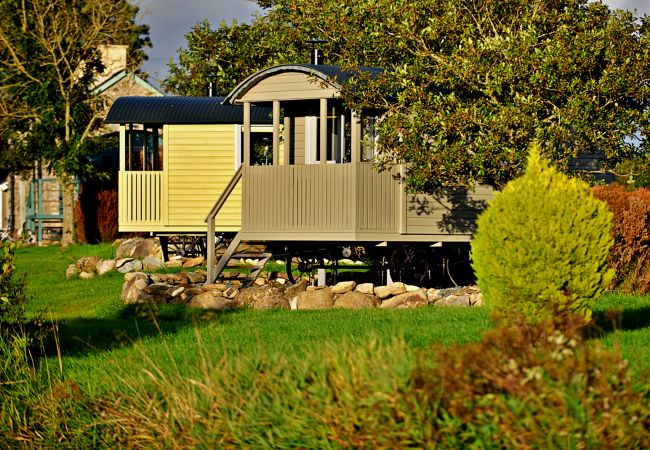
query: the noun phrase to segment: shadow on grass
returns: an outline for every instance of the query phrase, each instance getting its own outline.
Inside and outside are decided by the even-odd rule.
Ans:
[[[635,308],[613,308],[600,312],[594,314],[595,324],[595,328],[603,335],[611,333],[615,331],[633,331],[650,327],[650,306],[646,306]]]
[[[50,331],[44,342],[45,355],[52,356],[57,355],[57,345],[64,356],[76,356],[85,355],[95,352],[130,346],[135,342],[146,338],[172,334],[182,329],[210,321],[226,322],[231,312],[213,312],[187,309],[184,305],[165,305],[158,309],[153,309],[139,305],[128,305],[123,308],[116,317],[100,319],[84,318],[73,319],[56,322],[56,335]]]

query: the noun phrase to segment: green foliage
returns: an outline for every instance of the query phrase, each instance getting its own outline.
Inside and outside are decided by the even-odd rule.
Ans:
[[[407,186],[416,190],[430,190],[441,185],[471,185],[480,181],[500,186],[518,174],[526,157],[523,150],[534,138],[545,144],[545,154],[563,171],[577,154],[596,148],[603,152],[603,161],[610,169],[637,150],[628,137],[639,136],[640,147],[645,149],[650,110],[650,42],[647,20],[641,20],[630,11],[611,11],[606,4],[582,0],[484,0],[372,0],[348,1],[278,0],[260,3],[267,9],[249,25],[223,25],[211,32],[206,24],[197,25],[187,36],[188,48],[180,51],[180,63],[172,66],[166,85],[178,94],[204,94],[208,74],[218,75],[219,91],[223,95],[254,72],[272,64],[309,62],[309,38],[324,39],[325,64],[337,64],[347,68],[366,66],[388,69],[379,80],[351,84],[344,89],[343,98],[355,110],[373,109],[387,112],[380,124],[379,162],[384,168],[396,163],[408,164]]]
[[[612,216],[605,203],[592,197],[587,183],[577,179],[572,179],[553,168],[540,156],[539,147],[536,143],[531,148],[525,173],[505,186],[502,192],[497,193],[487,209],[478,219],[478,228],[472,244],[473,267],[486,302],[498,319],[517,322],[522,319],[534,323],[552,319],[557,314],[561,317],[567,312],[590,318],[592,305],[611,280],[614,273],[607,268],[607,259],[612,242],[610,232]]]

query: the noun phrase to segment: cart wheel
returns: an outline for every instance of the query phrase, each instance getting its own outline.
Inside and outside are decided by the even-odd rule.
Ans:
[[[205,256],[206,252],[206,238],[203,236],[175,235],[168,238],[168,254],[184,257],[188,257]]]
[[[411,284],[421,286],[429,281],[429,266],[428,261],[424,252],[416,247],[409,245],[404,245],[394,250],[391,255],[389,262],[389,268],[391,272],[391,278],[395,281],[400,281],[407,284]]]
[[[324,267],[322,258],[314,257],[302,257],[289,254],[287,257],[286,266],[286,270],[288,281],[293,284],[295,284],[296,280],[300,278],[307,277],[311,280],[313,280],[313,271],[319,268]],[[296,260],[296,264],[292,264],[294,260]],[[297,275],[293,275],[295,271],[297,271]]]

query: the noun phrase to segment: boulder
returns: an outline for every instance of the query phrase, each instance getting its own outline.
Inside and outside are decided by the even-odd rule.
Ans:
[[[166,296],[170,286],[165,283],[152,283],[143,289],[146,293],[157,296]]]
[[[226,311],[234,308],[234,304],[233,300],[224,297],[220,295],[216,295],[212,292],[205,292],[193,297],[188,304],[189,307],[222,311]]]
[[[80,271],[80,272],[93,273],[93,274],[97,272],[97,265],[101,259],[95,256],[91,256],[89,257],[83,257],[78,260],[76,264]]]
[[[66,270],[66,278],[70,279],[71,278],[79,275],[81,271],[80,270],[75,263],[73,263],[68,266]]]
[[[183,262],[182,267],[185,268],[191,268],[201,266],[205,260],[205,257],[201,256],[196,257],[188,259],[187,260]]]
[[[354,281],[342,281],[344,282],[339,282],[332,287],[331,289],[333,294],[341,294],[349,292],[354,290],[356,286],[356,282]]]
[[[186,276],[191,284],[193,284],[204,283],[206,280],[206,276],[202,275],[201,273],[195,272],[184,272],[184,276]]]
[[[300,310],[327,309],[332,307],[334,302],[332,291],[330,287],[324,287],[321,289],[309,290],[299,293],[297,297],[297,309]]]
[[[138,278],[133,282],[133,286],[137,289],[141,291],[145,290],[149,285],[148,280],[144,278]]]
[[[470,306],[470,295],[466,294],[459,295],[451,295],[440,300],[434,303],[437,306]]]
[[[131,273],[126,273],[124,274],[124,278],[125,282],[129,282],[135,279],[142,278],[147,278],[148,280],[149,276],[148,275],[142,272],[129,272]]]
[[[482,293],[480,292],[478,292],[474,298],[474,299],[469,302],[472,304],[470,305],[479,307],[484,306],[484,302],[483,300]]]
[[[406,289],[405,285],[401,282],[397,282],[390,285],[384,286],[378,286],[374,288],[374,293],[378,298],[382,300],[392,296],[399,295],[405,293]]]
[[[299,279],[295,284],[290,286],[286,287],[285,292],[286,297],[291,299],[297,296],[297,294],[306,290],[309,283],[308,280],[303,279]]]
[[[222,283],[216,283],[214,284],[210,284],[201,286],[201,289],[204,291],[218,290],[222,292],[224,292],[228,289],[229,285]]]
[[[423,289],[416,292],[408,292],[395,296],[384,301],[380,304],[380,308],[389,309],[402,309],[419,307],[428,305],[426,293]]]
[[[147,256],[142,259],[143,270],[148,271],[156,271],[164,267],[165,267],[164,262],[162,259],[152,256]]]
[[[162,260],[163,259],[162,248],[158,238],[132,238],[124,241],[119,245],[116,251],[116,259],[123,258],[136,258],[141,259],[147,256],[153,256]]]
[[[123,273],[138,271],[140,271],[143,269],[141,261],[131,258],[124,258],[116,260],[116,268],[118,272]]]
[[[165,267],[169,268],[173,268],[182,267],[183,263],[181,259],[174,258],[164,263]]]
[[[375,287],[373,283],[363,283],[356,286],[355,291],[364,294],[374,295],[374,289]]]
[[[110,259],[108,260],[101,260],[97,265],[97,271],[98,275],[102,276],[111,271],[115,270],[116,262],[115,260]]]
[[[428,304],[432,304],[442,299],[443,297],[439,289],[431,288],[426,291],[427,298]]]
[[[79,274],[79,278],[84,279],[89,279],[94,278],[95,274],[92,272],[88,272],[84,271]]]
[[[241,290],[235,300],[240,307],[248,307],[256,309],[289,309],[290,305],[289,301],[282,288],[277,285],[270,284],[262,286],[256,286]]]
[[[231,299],[233,299],[238,295],[240,291],[238,286],[232,286],[230,287],[225,291],[221,293],[224,297]],[[216,291],[219,292],[221,291]]]
[[[355,309],[370,308],[374,306],[374,297],[360,292],[346,292],[337,298],[334,303],[334,308]]]

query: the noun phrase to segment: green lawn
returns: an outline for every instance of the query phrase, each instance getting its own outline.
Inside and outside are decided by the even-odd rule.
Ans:
[[[409,310],[239,311],[223,313],[192,311],[178,305],[164,305],[155,311],[123,305],[120,300],[123,275],[115,273],[89,280],[65,279],[66,266],[82,256],[112,257],[114,250],[110,245],[91,246],[23,248],[18,251],[17,270],[25,275],[30,299],[27,310],[31,319],[40,314],[56,325],[57,333],[45,343],[47,357],[37,360],[42,369],[30,383],[12,385],[12,395],[0,398],[0,426],[7,436],[0,435],[0,447],[7,446],[116,447],[271,447],[336,448],[352,446],[393,448],[411,441],[417,446],[443,439],[451,449],[486,433],[485,442],[491,442],[493,433],[479,424],[464,436],[438,412],[437,402],[427,403],[415,385],[430,375],[435,386],[443,382],[426,369],[442,347],[456,343],[477,342],[491,324],[486,308],[422,308]],[[635,371],[630,374],[642,383],[644,369],[650,368],[650,296],[633,296],[611,293],[604,296],[595,310],[597,328],[594,336],[610,347],[618,347]],[[535,427],[541,440],[550,433],[565,436],[552,425],[566,418],[566,411],[542,404],[530,417],[544,417]],[[591,403],[573,392],[570,384],[560,385],[560,395],[587,407]],[[513,397],[503,414],[516,413],[518,400]],[[628,406],[632,410],[646,401],[636,396]],[[572,416],[575,424],[583,414],[581,405]],[[438,438],[430,434],[441,426],[447,427]],[[464,364],[450,378],[455,379],[467,369]],[[485,427],[494,421],[487,416]],[[494,374],[502,370],[497,363]]]
[[[32,317],[39,313],[57,324],[65,378],[72,379],[93,392],[111,385],[116,373],[137,367],[146,356],[155,360],[169,354],[189,377],[197,370],[200,353],[197,349],[197,335],[212,358],[260,353],[287,355],[291,358],[302,358],[308,353],[317,352],[327,344],[340,342],[362,346],[374,341],[387,342],[396,338],[403,339],[410,349],[478,340],[482,332],[491,326],[485,308],[424,308],[412,310],[374,310],[354,311],[336,310],[304,312],[286,311],[244,311],[216,314],[190,312],[181,306],[169,305],[158,309],[155,322],[145,311],[121,304],[120,297],[123,275],[116,273],[89,280],[65,279],[65,268],[79,257],[93,255],[110,258],[115,250],[109,245],[75,246],[65,249],[57,247],[26,247],[18,250],[18,271],[25,274],[29,293],[32,298],[28,306],[28,314]],[[650,359],[650,297],[628,296],[614,293],[605,295],[596,309],[602,340],[608,345],[620,343],[623,355],[638,367],[646,366]],[[622,308],[612,321],[606,311]],[[48,353],[55,355],[54,342],[49,342]]]

